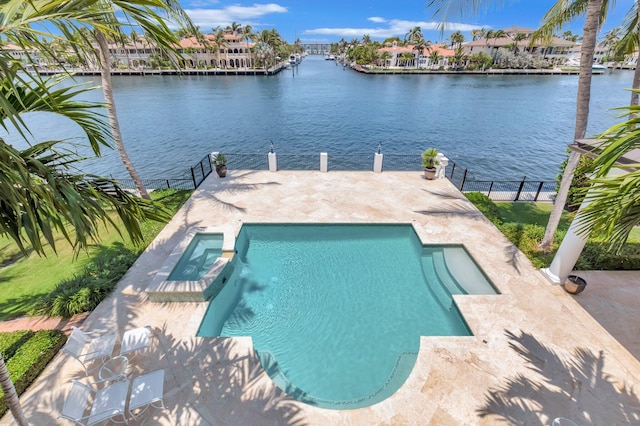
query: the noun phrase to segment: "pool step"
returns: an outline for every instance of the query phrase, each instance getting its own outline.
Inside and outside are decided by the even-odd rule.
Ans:
[[[444,250],[438,250],[434,251],[432,256],[435,270],[438,277],[443,284],[449,290],[450,294],[468,294],[464,289],[458,282],[453,275],[447,265],[444,254]]]
[[[421,265],[425,279],[429,288],[443,308],[450,310],[453,303],[452,294],[468,294],[454,277],[447,266],[444,255],[443,250],[424,249],[421,258]]]

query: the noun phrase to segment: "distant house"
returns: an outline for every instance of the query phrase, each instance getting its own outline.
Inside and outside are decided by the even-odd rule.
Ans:
[[[11,58],[25,64],[34,62],[37,63],[38,57],[38,52],[32,51],[27,52],[21,47],[13,44],[7,43],[2,46],[1,48],[3,51],[11,56]]]
[[[253,61],[251,51],[254,44],[242,39],[239,35],[226,33],[224,35],[225,42],[221,46],[217,46],[214,35],[210,34],[204,35],[204,43],[200,42],[196,37],[191,37],[180,40],[179,52],[184,60],[192,67],[207,66],[218,68],[233,68],[240,69],[253,68]]]
[[[521,52],[527,52],[544,58],[548,60],[555,60],[562,62],[575,55],[580,50],[580,43],[553,36],[548,40],[538,40],[531,44],[531,38],[535,30],[513,26],[503,30],[505,37],[495,38],[484,38],[469,42],[463,45],[464,52],[471,55],[483,52],[490,56],[494,57],[498,49],[502,48],[513,49],[515,42],[515,47]],[[516,36],[521,33],[525,38]],[[516,41],[517,38],[523,39]]]
[[[200,41],[195,37],[189,37],[180,40],[177,50],[182,61],[190,68],[206,67],[225,68],[239,68],[243,69],[253,67],[253,62],[250,50],[254,44],[241,39],[237,34],[224,33],[224,41],[220,47],[215,44],[215,35],[209,34],[203,35],[204,41]],[[109,43],[109,50],[112,63],[116,65],[120,64],[132,68],[147,67],[151,64],[151,56],[159,52],[152,44],[148,43],[143,39],[135,44],[130,42],[125,45]]]
[[[409,66],[423,68],[427,69],[432,68],[447,67],[449,63],[449,59],[454,55],[454,51],[446,48],[444,43],[429,45],[431,46],[424,48],[418,55],[414,47],[416,46],[409,44],[401,46],[395,41],[388,46],[381,48],[376,52],[381,56],[387,51],[389,57],[386,62],[385,67],[405,67]],[[430,56],[434,51],[438,52],[440,58],[437,63],[432,63]],[[413,55],[412,63],[408,63],[402,56],[406,53]],[[415,63],[417,55],[418,64]]]

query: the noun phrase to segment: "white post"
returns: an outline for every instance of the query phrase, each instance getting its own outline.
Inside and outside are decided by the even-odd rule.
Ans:
[[[320,155],[320,171],[323,172],[327,172],[328,170],[328,155],[326,152],[322,152]]]
[[[581,227],[580,220],[580,211],[591,203],[592,188],[587,193],[566,234],[549,268],[545,268],[541,269],[541,273],[553,284],[560,284],[564,283],[574,267],[587,241],[590,232],[579,234],[577,230]],[[624,171],[612,169],[608,176],[625,173]]]
[[[437,165],[436,179],[444,179],[446,176],[446,168],[449,162],[449,159],[441,153],[437,154],[436,159],[439,163],[438,167]]]
[[[274,172],[278,171],[277,170],[277,157],[275,152],[269,152],[268,155],[268,159],[269,171]]]
[[[377,173],[381,173],[382,172],[383,160],[384,154],[379,153],[375,153],[374,156],[373,171]]]

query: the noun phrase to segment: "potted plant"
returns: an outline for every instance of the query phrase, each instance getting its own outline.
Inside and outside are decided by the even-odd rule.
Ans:
[[[578,294],[582,292],[585,288],[587,284],[586,280],[578,276],[574,275],[569,275],[564,283],[564,288],[568,293],[573,294]]]
[[[222,178],[226,176],[227,172],[227,169],[226,164],[227,160],[223,153],[218,153],[214,158],[214,162],[217,175]]]
[[[431,180],[435,179],[436,173],[436,168],[440,163],[436,158],[438,154],[437,149],[433,148],[428,148],[421,155],[423,160],[422,165],[425,169],[425,179]]]

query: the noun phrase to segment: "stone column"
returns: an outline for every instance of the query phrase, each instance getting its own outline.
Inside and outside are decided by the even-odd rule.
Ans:
[[[449,160],[444,154],[440,153],[436,156],[436,159],[439,163],[438,167],[437,165],[436,179],[444,179],[446,176],[446,167],[448,166]]]
[[[328,155],[326,152],[322,152],[320,155],[320,171],[323,172],[327,172],[328,170]]]
[[[555,255],[550,267],[541,269],[541,273],[553,284],[563,284],[573,269],[587,242],[590,232],[578,233],[578,229],[581,228],[580,211],[590,204],[592,193],[592,188],[586,195]],[[627,173],[613,168],[607,176],[610,176]]]
[[[278,171],[277,170],[277,157],[275,152],[269,152],[268,155],[268,159],[269,171],[274,172]]]
[[[382,172],[383,160],[384,155],[380,153],[374,153],[373,171],[377,173],[381,173]]]

